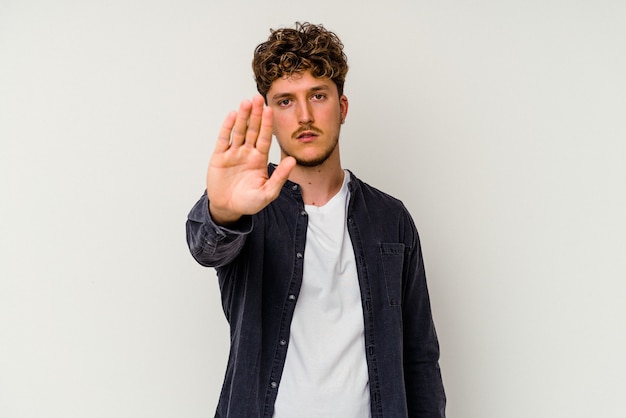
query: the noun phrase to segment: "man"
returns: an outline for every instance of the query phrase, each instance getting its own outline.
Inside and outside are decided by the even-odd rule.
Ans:
[[[374,417],[445,417],[445,396],[438,363],[439,347],[432,318],[418,235],[410,215],[401,202],[365,184],[340,165],[339,133],[348,113],[348,100],[342,91],[348,68],[341,41],[325,28],[307,23],[271,32],[269,39],[256,48],[252,63],[260,96],[241,103],[238,112],[230,112],[222,125],[207,173],[207,191],[189,213],[186,236],[193,257],[204,266],[216,266],[225,314],[231,329],[231,350],[216,417],[332,417],[351,418]],[[281,161],[277,166],[267,163],[272,133],[281,148]]]

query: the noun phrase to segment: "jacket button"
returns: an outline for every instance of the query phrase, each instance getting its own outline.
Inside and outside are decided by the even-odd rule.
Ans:
[[[298,252],[296,255],[297,258],[302,258],[303,257],[302,253]]]
[[[276,389],[278,385],[277,382],[273,381],[274,382],[270,382],[272,383],[270,384],[273,389]]]
[[[279,344],[282,346],[285,346],[286,344],[286,340],[282,339],[284,340],[280,340]]]

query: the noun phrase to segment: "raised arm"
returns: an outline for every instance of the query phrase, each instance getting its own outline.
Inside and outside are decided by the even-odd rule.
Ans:
[[[238,112],[231,112],[223,122],[207,173],[207,194],[202,196],[190,212],[186,223],[188,245],[191,253],[200,264],[215,267],[229,263],[239,252],[244,244],[246,235],[252,230],[251,218],[241,219],[244,215],[255,215],[277,197],[281,188],[295,165],[295,161],[292,157],[284,158],[269,178],[267,169],[268,157],[272,136],[272,112],[270,108],[264,108],[264,101],[260,95],[251,100],[242,101]]]

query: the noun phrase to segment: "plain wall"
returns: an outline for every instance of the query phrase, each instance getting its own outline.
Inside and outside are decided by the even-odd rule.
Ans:
[[[253,48],[274,28],[300,21],[322,22],[342,38],[351,67],[345,87],[351,106],[341,139],[343,163],[362,179],[406,202],[420,230],[435,319],[442,349],[441,364],[449,401],[450,418],[624,418],[626,354],[626,4],[622,0],[429,2],[419,0],[286,2],[125,0],[91,1],[0,0],[0,418],[212,417],[225,370],[229,339],[214,272],[196,264],[186,249],[184,225],[188,211],[203,191],[206,166],[223,116],[256,93],[250,66]]]

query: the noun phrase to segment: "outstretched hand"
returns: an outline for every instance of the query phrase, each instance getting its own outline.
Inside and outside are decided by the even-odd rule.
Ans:
[[[278,197],[280,190],[297,162],[291,157],[284,158],[269,178],[267,170],[268,156],[272,138],[272,109],[264,106],[263,96],[255,96],[251,101],[245,100],[241,102],[238,112],[230,112],[222,124],[215,148],[209,164],[207,175],[207,192],[209,200],[209,210],[214,221],[219,224],[227,224],[237,221],[242,215],[251,215],[257,213]]]

